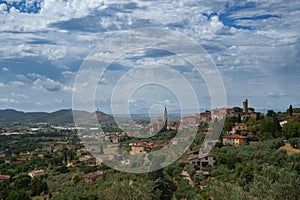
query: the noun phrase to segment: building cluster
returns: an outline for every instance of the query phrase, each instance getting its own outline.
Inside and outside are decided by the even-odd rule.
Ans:
[[[120,160],[128,163],[125,158],[121,157],[115,150],[120,146],[122,146],[122,142],[127,140],[128,137],[134,136],[135,132],[105,132],[104,134],[97,129],[99,128],[89,128],[96,133],[82,135],[81,139],[95,142],[88,146],[89,147],[79,149],[71,145],[61,145],[45,146],[35,151],[37,152],[23,152],[19,153],[20,160],[10,162],[13,165],[24,165],[26,159],[29,159],[36,155],[41,158],[44,158],[44,153],[50,153],[52,156],[55,152],[59,152],[66,148],[69,150],[73,150],[77,149],[78,161],[90,166],[94,166],[101,163],[101,159],[116,160]],[[226,117],[239,117],[241,120],[249,117],[256,118],[260,114],[253,109],[248,107],[248,100],[246,99],[243,103],[243,108],[233,107],[218,108],[200,113],[182,117],[180,121],[176,122],[170,122],[168,119],[168,113],[165,107],[163,118],[159,118],[156,122],[145,126],[149,128],[150,136],[167,130],[177,130],[180,128],[183,130],[184,134],[168,140],[163,145],[172,144],[172,145],[176,145],[181,142],[187,141],[192,138],[189,132],[184,130],[191,130],[191,127],[198,131],[198,126],[204,124],[209,124],[213,121],[223,119]],[[216,155],[209,153],[211,150],[219,140],[215,137],[210,140],[206,140],[201,149],[189,152],[187,161],[195,165],[197,169],[201,170],[207,166],[215,164]],[[239,134],[249,131],[246,123],[236,123],[232,128],[232,130],[222,137],[222,141],[223,145],[232,145],[236,146],[244,144],[247,142],[247,137]],[[132,155],[140,154],[145,155],[163,144],[152,142],[135,142],[130,144],[129,154]],[[85,180],[95,180],[104,174],[98,172],[85,175],[83,178]],[[42,168],[28,173],[29,176],[33,177],[46,173]],[[211,127],[200,130],[200,135],[209,135],[215,130]],[[98,155],[100,151],[105,151],[111,150],[111,153],[104,152],[100,154],[99,158],[91,156],[87,152],[97,153],[92,155]],[[73,127],[51,127],[60,130],[74,130]],[[68,167],[76,165],[76,160],[69,160]],[[66,138],[59,137],[52,139],[57,142],[62,140],[66,140]],[[106,140],[100,144],[104,144],[103,146],[99,146],[98,140]],[[7,179],[9,178],[5,176],[1,176],[0,181]],[[5,154],[0,154],[0,159],[5,158]]]
[[[258,116],[262,116],[263,114],[256,112],[254,108],[248,108],[248,100],[246,99],[243,103],[243,108],[236,107],[230,108],[231,107],[218,108],[208,111],[202,112],[198,115],[196,114],[182,118],[181,123],[183,126],[190,125],[188,126],[195,125],[209,124],[217,120],[225,119],[225,117],[235,117],[241,120],[249,118],[254,118],[255,120]],[[222,137],[222,141],[224,145],[238,145],[243,144],[247,141],[247,137],[239,135],[240,133],[247,132],[248,128],[247,124],[243,123],[235,123],[231,131],[228,131],[226,136]],[[200,134],[203,135],[211,134],[214,131],[211,127],[200,130]]]
[[[150,135],[153,135],[161,131],[166,130],[178,130],[179,128],[182,130],[190,130],[202,124],[208,124],[216,120],[220,120],[226,117],[236,117],[242,120],[248,118],[252,118],[256,119],[259,115],[262,116],[263,114],[256,112],[254,108],[248,107],[248,100],[246,99],[243,103],[243,108],[235,107],[231,108],[233,107],[216,108],[209,111],[207,110],[198,114],[194,114],[187,116],[182,117],[179,122],[168,123],[167,109],[165,108],[163,119],[159,118],[155,123],[150,124]],[[234,134],[238,130],[246,130],[245,124],[239,123],[233,132]]]
[[[199,116],[199,122],[202,123],[208,123],[216,119],[222,119],[226,117],[240,117],[242,120],[247,118],[249,117],[253,118],[257,118],[258,115],[262,115],[261,113],[257,112],[256,113],[254,108],[249,108],[248,105],[248,100],[246,99],[243,103],[243,108],[233,107],[232,109],[231,107],[217,108],[210,111],[201,112]]]
[[[149,125],[150,131],[150,135],[154,135],[154,134],[168,130],[178,130],[179,128],[182,130],[190,130],[190,129],[198,126],[199,124],[199,118],[198,114],[194,114],[190,116],[186,116],[182,117],[180,121],[176,122],[170,122],[168,119],[167,109],[165,107],[163,119],[162,118],[158,118],[156,122]]]

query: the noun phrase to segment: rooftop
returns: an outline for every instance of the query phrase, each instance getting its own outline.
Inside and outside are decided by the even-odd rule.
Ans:
[[[104,175],[105,174],[101,171],[95,171],[97,172],[92,172],[87,174],[82,177],[88,179],[93,179]]]
[[[232,134],[234,135],[229,135],[223,136],[223,138],[236,139],[247,139],[247,137],[245,136],[238,135],[236,134]]]
[[[235,126],[247,126],[247,124],[243,123],[235,123]]]
[[[0,180],[10,180],[11,176],[9,175],[0,175]]]
[[[137,143],[133,143],[132,146],[137,147],[151,147],[149,148],[154,147],[157,145],[153,142],[135,142]]]
[[[198,159],[202,159],[208,157],[216,157],[216,155],[209,152],[209,153],[200,154],[195,156],[192,156],[188,158],[188,161]]]
[[[42,169],[40,170],[35,170],[30,172],[30,173],[35,175],[44,174],[45,172],[46,171]]]

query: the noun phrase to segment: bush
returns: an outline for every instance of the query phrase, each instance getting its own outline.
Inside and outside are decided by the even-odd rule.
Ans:
[[[11,190],[7,198],[7,200],[29,200],[31,199],[28,193],[23,189],[19,190]]]
[[[289,138],[289,142],[293,148],[295,148],[300,149],[300,138],[291,138],[290,140]]]
[[[45,194],[48,193],[48,186],[46,181],[43,181],[37,178],[33,178],[30,186],[31,188],[31,196],[35,196],[39,195],[43,193]]]
[[[74,183],[78,183],[80,180],[81,179],[79,175],[78,174],[74,174],[71,179]]]

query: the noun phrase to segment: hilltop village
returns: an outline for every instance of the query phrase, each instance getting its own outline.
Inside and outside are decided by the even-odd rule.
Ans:
[[[76,127],[71,123],[27,122],[18,121],[0,122],[0,199],[133,199],[230,199],[242,197],[246,199],[298,199],[299,195],[300,155],[300,109],[289,106],[285,112],[277,112],[270,110],[266,113],[256,112],[254,108],[248,107],[249,102],[246,98],[241,107],[226,108],[219,108],[183,117],[180,121],[171,121],[168,116],[167,108],[165,108],[163,116],[150,124],[144,123],[138,123],[140,130],[134,132],[124,132],[106,116],[101,115],[103,119],[108,119],[109,124],[96,127]],[[189,148],[169,166],[155,171],[143,174],[130,174],[117,171],[102,163],[103,159],[119,161],[126,166],[140,166],[149,161],[148,153],[157,151],[168,145],[176,147],[190,140]],[[86,145],[85,141],[99,141],[105,139],[105,143]],[[138,156],[142,159],[133,164],[128,156]],[[160,155],[161,163],[170,156],[172,152],[168,155]],[[150,137],[135,137],[143,135],[141,130],[145,130]],[[83,130],[88,133],[79,135],[78,130]],[[127,156],[119,151],[129,152]],[[272,178],[266,175],[272,173]]]

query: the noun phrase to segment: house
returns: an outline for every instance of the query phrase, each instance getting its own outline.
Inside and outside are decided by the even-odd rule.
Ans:
[[[79,161],[84,162],[89,165],[96,165],[96,161],[95,157],[94,157],[90,155],[86,155],[84,156],[79,158]]]
[[[41,149],[49,152],[53,151],[52,150],[52,147],[50,146],[45,146]]]
[[[247,124],[243,123],[235,123],[235,125],[232,129],[233,134],[234,133],[237,133],[237,131],[246,131],[247,129]]]
[[[206,167],[210,165],[210,166],[214,166],[214,164],[216,160],[216,156],[213,154],[209,152],[194,151],[189,154],[188,161],[190,164],[194,164],[196,169],[198,170],[202,170],[205,166]]]
[[[200,120],[199,118],[200,122],[201,123],[209,123],[211,120],[211,112],[209,111],[204,112],[200,113]]]
[[[58,146],[54,146],[53,151],[53,152],[57,152],[62,150],[63,148],[63,146],[61,145],[56,145]],[[59,139],[58,141],[60,141]]]
[[[250,113],[250,117],[254,119],[255,119],[261,114],[257,112],[253,112],[255,113]]]
[[[199,124],[198,120],[199,121],[197,116],[193,115],[189,116],[187,116],[182,118],[180,123],[188,125],[197,125]]]
[[[111,140],[114,145],[115,146],[119,146],[121,138],[117,136],[113,136],[111,139]]]
[[[37,157],[42,158],[44,158],[44,154],[41,153],[37,155]]]
[[[8,182],[11,178],[11,176],[9,175],[0,175],[0,183],[6,180],[8,180]]]
[[[65,147],[70,151],[76,148],[72,145],[66,145]]]
[[[130,153],[131,155],[142,154],[140,153],[145,154],[151,150],[152,148],[156,146],[157,145],[153,142],[136,142],[131,145],[131,149]]]
[[[95,171],[97,172],[92,172],[85,175],[84,175],[82,179],[84,180],[82,181],[96,181],[97,178],[102,177],[104,178],[105,176],[103,172],[101,171]]]
[[[284,124],[288,123],[288,121],[286,120],[282,120],[284,121],[280,121],[280,125],[282,128]]]
[[[45,174],[45,170],[41,169],[42,170],[35,170],[28,173],[29,176],[33,178],[36,176],[42,175]]]
[[[77,162],[75,161],[77,160],[73,160],[67,163],[67,167],[71,167],[75,166]]]
[[[245,144],[247,141],[247,137],[235,134],[231,135],[223,136],[223,145],[231,145],[238,146],[242,144]]]
[[[171,143],[172,145],[176,145],[180,142],[181,142],[185,143],[188,139],[188,136],[179,136],[175,137],[169,140],[168,143]]]
[[[212,110],[211,113],[211,117],[213,120],[216,119],[224,119],[226,117],[232,117],[236,115],[236,114],[233,108],[224,107],[222,108],[217,108]]]
[[[22,158],[31,158],[32,156],[33,155],[29,152],[23,152],[19,154],[19,157]]]
[[[209,133],[212,133],[213,131],[213,129],[211,128],[205,128],[200,131],[200,135],[205,135]]]
[[[160,118],[159,117],[156,121],[156,123],[152,123],[150,126],[150,130],[149,128],[150,134],[154,134],[159,131],[161,131],[161,130],[163,127],[163,120]]]
[[[4,154],[0,154],[0,159],[5,159],[6,155]]]
[[[214,147],[219,141],[218,139],[208,139],[204,141],[203,145],[203,149],[211,151]]]
[[[227,117],[231,117],[236,116],[236,114],[233,108],[227,108],[229,107],[225,108],[224,107],[225,111]]]
[[[22,166],[26,163],[23,161],[11,161],[11,165],[15,165]]]

